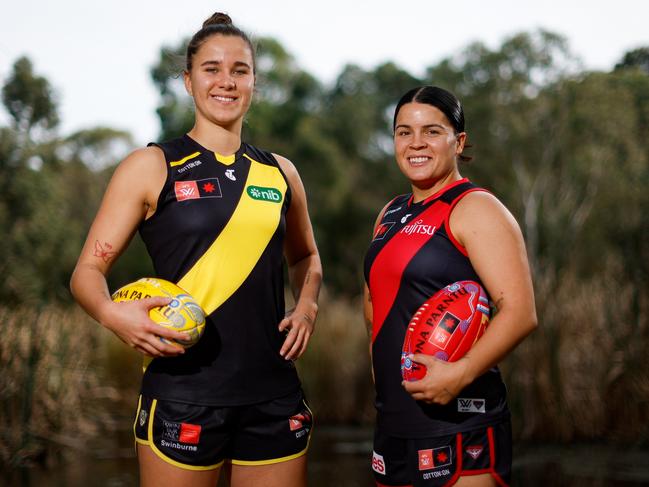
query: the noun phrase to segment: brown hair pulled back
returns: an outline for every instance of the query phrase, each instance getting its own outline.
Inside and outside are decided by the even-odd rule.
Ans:
[[[233,24],[232,20],[229,15],[220,12],[216,12],[204,21],[201,29],[195,33],[188,44],[186,54],[186,67],[187,71],[191,70],[193,58],[200,47],[207,39],[213,35],[233,36],[238,37],[245,41],[251,50],[253,61],[253,73],[255,70],[255,49],[250,39],[247,34]]]

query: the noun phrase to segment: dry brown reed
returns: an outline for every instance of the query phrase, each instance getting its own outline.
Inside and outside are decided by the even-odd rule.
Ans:
[[[26,308],[11,309],[0,306],[0,366],[2,370],[0,377],[0,464],[12,466],[38,461],[52,461],[55,452],[84,449],[87,439],[102,431],[116,426],[108,405],[119,397],[118,391],[103,381],[101,365],[104,361],[101,331],[80,309],[65,309],[49,306],[40,309]]]
[[[540,328],[528,338],[502,363],[517,438],[551,441],[616,440],[638,444],[649,442],[649,375],[646,359],[649,336],[649,296],[619,278],[582,280],[570,273],[558,276],[547,273],[535,280]],[[129,426],[140,379],[140,357],[79,310],[50,307],[0,310],[0,464],[13,465],[51,458],[64,447],[72,450],[85,448],[89,439],[101,432]],[[370,424],[374,416],[373,397],[367,339],[360,301],[328,296],[324,291],[315,333],[304,356],[296,363],[318,423]],[[609,259],[602,263],[607,276],[620,275],[617,264]]]
[[[373,391],[369,361],[368,338],[361,312],[362,306],[360,300],[334,299],[323,292],[315,333],[307,350],[297,363],[300,376],[317,421],[333,423],[366,423],[374,416],[373,401]]]
[[[646,366],[646,355],[649,342],[649,302],[647,295],[624,279],[617,263],[609,257],[601,262],[603,275],[608,278],[579,279],[575,273],[566,272],[561,277],[548,273],[535,282],[540,328],[521,344],[502,365],[510,391],[510,403],[514,412],[514,423],[521,438],[559,441],[592,440],[617,440],[639,444],[649,441],[649,372]]]

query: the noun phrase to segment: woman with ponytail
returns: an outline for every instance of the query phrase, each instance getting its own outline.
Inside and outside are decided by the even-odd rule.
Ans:
[[[504,486],[509,484],[512,453],[510,418],[505,386],[496,364],[536,327],[533,287],[522,234],[513,216],[496,197],[460,175],[459,162],[471,159],[464,154],[467,139],[463,107],[455,95],[439,87],[421,86],[406,92],[396,105],[393,124],[396,163],[411,187],[411,192],[394,198],[380,212],[365,260],[365,314],[370,336],[376,392],[377,417],[372,465],[377,486],[422,487],[460,486],[485,487]],[[419,307],[439,290],[454,282],[473,280],[485,288],[497,310],[484,334],[460,361],[446,362],[425,354],[414,354],[409,359],[426,367],[427,373],[420,381],[404,381],[401,372],[402,347],[408,324]],[[412,232],[417,225],[427,232]]]
[[[78,302],[95,319],[129,345],[151,359],[145,369],[134,426],[142,486],[170,486],[216,487],[221,470],[225,470],[231,486],[300,487],[306,485],[306,454],[313,422],[293,363],[305,350],[314,329],[322,270],[307,209],[305,191],[295,166],[287,159],[241,141],[242,124],[251,102],[255,85],[255,56],[253,43],[225,14],[216,13],[194,34],[187,48],[184,84],[195,105],[195,124],[189,132],[169,141],[151,144],[130,154],[116,169],[92,226],[71,279],[71,289]],[[159,339],[184,339],[182,334],[156,324],[147,316],[150,308],[167,304],[169,299],[153,298],[121,303],[112,302],[105,277],[136,231],[140,234],[150,254],[157,277],[179,284],[200,303],[207,315],[205,333],[195,346],[182,350]],[[285,314],[283,268],[285,257],[296,306]]]

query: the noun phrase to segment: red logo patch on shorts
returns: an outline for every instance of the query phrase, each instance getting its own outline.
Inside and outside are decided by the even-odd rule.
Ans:
[[[419,460],[419,470],[428,470],[452,464],[451,451],[451,446],[446,446],[441,448],[418,450]]]
[[[432,449],[425,450],[418,450],[419,460],[419,470],[425,470],[434,468],[434,464],[432,454]]]
[[[304,414],[298,414],[293,416],[289,418],[289,426],[291,431],[294,431],[303,428],[303,422],[306,421],[308,422],[310,419],[310,415],[302,413]]]
[[[179,442],[190,444],[198,444],[201,430],[201,426],[192,424],[185,423],[181,423],[179,438]]]

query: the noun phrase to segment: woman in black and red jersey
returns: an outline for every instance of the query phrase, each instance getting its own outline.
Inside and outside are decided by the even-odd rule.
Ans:
[[[395,198],[384,207],[376,221],[374,236],[365,259],[365,316],[370,328],[373,372],[375,378],[377,418],[372,466],[378,486],[491,486],[508,484],[511,467],[511,429],[505,388],[496,365],[537,325],[532,284],[523,237],[515,219],[497,198],[459,175],[458,161],[469,159],[462,154],[467,140],[462,104],[452,93],[438,87],[424,86],[408,91],[399,101],[395,110],[393,129],[396,161],[401,171],[411,184],[412,192]],[[421,381],[403,382],[400,370],[401,350],[408,321],[420,305],[445,285],[462,280],[481,282],[498,310],[485,333],[462,359],[450,364],[425,355],[414,355],[413,360],[426,366],[427,374]],[[417,225],[428,231],[408,232],[409,226]]]

